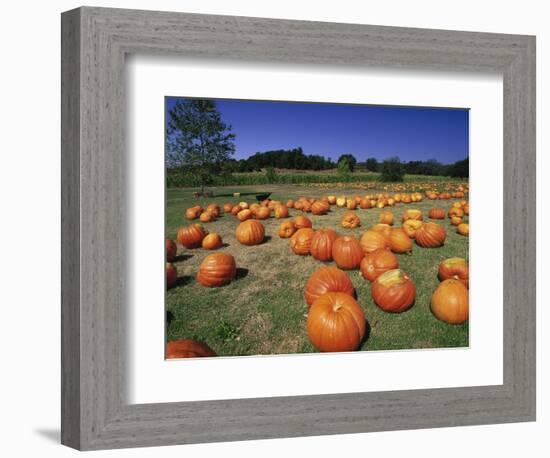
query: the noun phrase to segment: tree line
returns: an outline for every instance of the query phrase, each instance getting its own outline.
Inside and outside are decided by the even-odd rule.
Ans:
[[[405,174],[460,177],[469,177],[469,163],[467,158],[452,164],[443,164],[435,160],[402,162],[398,157],[392,157],[381,162],[372,157],[360,164],[353,154],[341,154],[335,164],[330,158],[314,154],[304,154],[302,147],[261,152],[257,152],[248,158],[237,160],[232,157],[235,151],[235,136],[230,125],[224,123],[218,110],[215,101],[207,99],[179,99],[170,110],[166,131],[166,166],[170,174],[193,175],[201,184],[201,188],[211,183],[214,175],[229,175],[236,172],[250,172],[266,170],[269,175],[274,178],[275,169],[311,170],[318,171],[336,168],[338,174],[344,180],[349,179],[354,171],[368,171],[380,174],[380,179],[386,181],[403,181]]]

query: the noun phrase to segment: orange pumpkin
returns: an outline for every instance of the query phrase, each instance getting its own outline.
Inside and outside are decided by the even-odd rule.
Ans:
[[[187,208],[185,214],[186,218],[192,220],[198,218],[203,211],[203,210],[201,206],[193,206],[195,207]]]
[[[457,233],[464,236],[469,236],[469,224],[467,223],[462,223],[457,226]]]
[[[175,242],[172,239],[166,238],[166,261],[168,262],[172,262],[175,258],[177,254],[177,246]]]
[[[334,242],[338,237],[338,235],[336,231],[332,229],[320,229],[316,231],[312,239],[310,250],[311,255],[316,259],[323,261],[332,261],[332,249]]]
[[[294,217],[294,224],[297,229],[307,228],[311,228],[312,227],[312,223],[310,219],[305,216],[300,216]]]
[[[452,225],[457,226],[463,223],[463,221],[461,217],[456,216],[452,216],[450,221]]]
[[[278,232],[279,237],[284,238],[288,238],[292,236],[296,231],[297,230],[295,226],[293,221],[285,221],[281,223],[279,227]]]
[[[211,254],[205,257],[199,267],[199,270],[196,278],[198,282],[207,287],[215,287],[222,286],[231,282],[235,278],[236,272],[236,263],[234,257],[227,253],[222,253],[221,252]]]
[[[445,217],[445,210],[441,208],[433,208],[429,210],[429,215],[428,213],[429,218],[434,219],[444,219]]]
[[[166,263],[166,284],[167,288],[169,288],[173,287],[176,283],[177,279],[177,270],[175,266],[171,263]]]
[[[206,212],[201,213],[199,218],[201,222],[203,222],[204,223],[213,221],[215,218],[213,214],[208,211],[204,211]]]
[[[244,221],[251,219],[253,215],[252,210],[251,210],[247,208],[242,210],[237,213],[237,217],[241,222]]]
[[[469,215],[469,204],[465,204],[462,208],[464,212],[465,215]]]
[[[403,214],[402,218],[402,222],[404,222],[408,220],[412,220],[423,221],[423,218],[422,211],[417,209],[407,209]]]
[[[412,242],[408,235],[404,230],[400,228],[392,229],[392,230],[388,239],[391,251],[395,253],[412,253]]]
[[[360,345],[365,335],[366,329],[366,319],[363,311],[355,299],[350,295],[339,292],[329,292],[318,298],[312,305],[308,313],[307,326],[308,336],[312,344],[322,352],[339,352],[356,350]]]
[[[242,207],[241,209],[240,205],[236,205],[232,208],[231,213],[232,215],[237,216],[240,211],[242,211]]]
[[[240,223],[237,227],[236,232],[236,237],[239,242],[244,245],[248,246],[257,245],[263,242],[265,237],[265,229],[263,225],[260,221],[250,219]]]
[[[322,201],[317,201],[312,204],[311,208],[311,212],[315,215],[323,215],[327,213],[329,209],[330,206]]]
[[[342,208],[346,206],[346,204],[347,200],[345,196],[339,196],[338,198],[337,196],[336,203],[337,207],[338,207]]]
[[[210,250],[212,250],[220,248],[223,244],[222,237],[218,234],[213,232],[206,235],[202,241],[202,245],[203,249]]]
[[[455,217],[460,217],[464,216],[464,210],[463,212],[462,208],[456,207],[451,207],[448,212],[448,217],[451,218],[457,216]]]
[[[306,301],[309,306],[322,295],[328,292],[342,292],[354,296],[355,292],[352,282],[348,275],[343,271],[333,266],[328,267],[322,267],[318,269],[311,275],[306,284],[304,295]]]
[[[418,220],[417,220],[410,219],[405,221],[402,225],[402,229],[406,232],[410,239],[411,238],[415,238],[416,234],[416,232],[423,224],[423,222]]]
[[[220,206],[217,204],[209,204],[207,207],[206,211],[213,215],[213,217],[217,218],[219,215],[221,211]]]
[[[397,256],[387,249],[383,248],[380,248],[376,250],[366,254],[362,260],[360,266],[361,273],[364,278],[372,282],[383,273],[389,270],[397,269],[399,266],[399,262]]]
[[[457,257],[453,257],[445,260],[440,263],[438,269],[438,276],[440,280],[453,279],[461,281],[466,287],[469,287],[469,269],[468,264],[465,259]]]
[[[255,217],[260,220],[264,220],[269,218],[271,215],[271,209],[265,206],[262,206],[257,209],[255,213]]]
[[[290,199],[288,200],[287,201],[286,206],[289,208],[294,208],[294,204],[295,204],[294,200]]]
[[[353,198],[348,198],[346,201],[346,206],[348,210],[355,210],[357,207],[357,201]]]
[[[387,271],[379,276],[371,285],[371,293],[374,301],[383,311],[399,313],[408,310],[414,303],[416,293],[416,289],[414,284],[406,273],[399,269],[395,269]]]
[[[230,203],[225,203],[223,207],[224,214],[225,213],[231,213],[233,208],[233,205]]]
[[[363,233],[360,239],[360,244],[364,253],[366,254],[381,248],[389,248],[389,243],[388,239],[382,234],[378,232],[372,230],[368,230]]]
[[[209,346],[204,343],[189,339],[183,339],[179,340],[171,341],[166,344],[166,358],[169,359],[189,358],[198,357],[213,357],[217,355]]]
[[[333,242],[332,256],[338,267],[347,270],[358,268],[364,255],[360,242],[354,236],[342,236],[344,237],[339,237]]]
[[[468,290],[460,280],[451,279],[447,279],[440,284],[433,293],[431,301],[431,309],[433,313],[438,319],[451,324],[460,324],[466,321],[469,316],[469,297]]]
[[[442,246],[444,244],[446,237],[446,230],[440,225],[431,222],[427,222],[420,227],[416,232],[416,242],[419,246],[427,248],[433,248]]]
[[[310,252],[310,250],[314,233],[313,229],[309,228],[303,228],[298,230],[294,233],[290,239],[290,246],[293,252],[298,255],[308,255]]]
[[[382,224],[393,225],[394,220],[394,216],[392,212],[390,211],[382,211],[379,216],[379,222]]]
[[[335,205],[336,203],[336,196],[332,195],[329,195],[327,198],[329,204],[331,205]]]
[[[370,200],[366,198],[362,198],[359,204],[359,207],[362,209],[367,209],[372,208],[372,206]]]
[[[341,226],[345,228],[355,228],[359,226],[360,226],[360,219],[355,212],[347,211],[343,216],[341,220]]]
[[[179,228],[176,239],[179,243],[187,248],[196,248],[200,247],[203,239],[206,235],[206,233],[202,227],[198,224],[192,224],[192,225]]]
[[[283,218],[287,218],[289,215],[289,211],[287,206],[282,204],[281,204],[274,206],[274,211],[275,217],[279,219]]]
[[[392,228],[387,224],[381,223],[377,223],[368,229],[379,233],[383,235],[384,237],[389,238]]]

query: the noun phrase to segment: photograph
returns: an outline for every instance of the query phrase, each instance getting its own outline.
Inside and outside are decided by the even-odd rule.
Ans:
[[[363,351],[431,349],[469,347],[469,108],[366,105],[287,101],[217,99],[165,96],[165,115],[166,359]]]

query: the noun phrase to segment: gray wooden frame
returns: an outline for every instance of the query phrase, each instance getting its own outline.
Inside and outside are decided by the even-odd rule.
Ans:
[[[83,7],[62,14],[62,443],[81,450],[285,437],[526,421],[535,420],[535,37],[526,36],[403,28]],[[129,405],[125,399],[125,332],[124,313],[126,301],[124,260],[125,246],[125,111],[124,60],[127,53],[148,53],[279,62],[477,71],[502,73],[504,80],[504,295],[504,385],[420,390],[137,405]]]

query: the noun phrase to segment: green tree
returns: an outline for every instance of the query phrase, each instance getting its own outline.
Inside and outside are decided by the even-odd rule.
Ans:
[[[351,154],[342,154],[338,159],[337,164],[339,165],[341,161],[346,160],[348,164],[349,170],[351,172],[353,172],[357,163],[357,161],[355,157]]]
[[[265,173],[267,182],[270,183],[275,183],[277,180],[277,173],[274,167],[269,166],[269,167],[266,168],[266,172]]]
[[[379,165],[377,159],[375,158],[368,158],[365,163],[365,165],[366,169],[372,172],[378,172]]]
[[[392,157],[383,161],[381,168],[381,181],[390,182],[402,182],[404,178],[405,172],[405,168],[398,157]]]
[[[343,181],[348,181],[349,178],[351,173],[351,170],[348,158],[344,157],[337,162],[337,170],[338,176],[339,174]]]
[[[224,123],[214,101],[207,99],[179,99],[169,112],[166,136],[166,160],[168,168],[181,168],[183,172],[195,174],[199,179],[201,186],[201,192],[204,193],[204,187],[212,182],[212,175],[222,171],[224,163],[230,159],[235,150],[234,140],[235,135],[231,133],[231,126]]]

